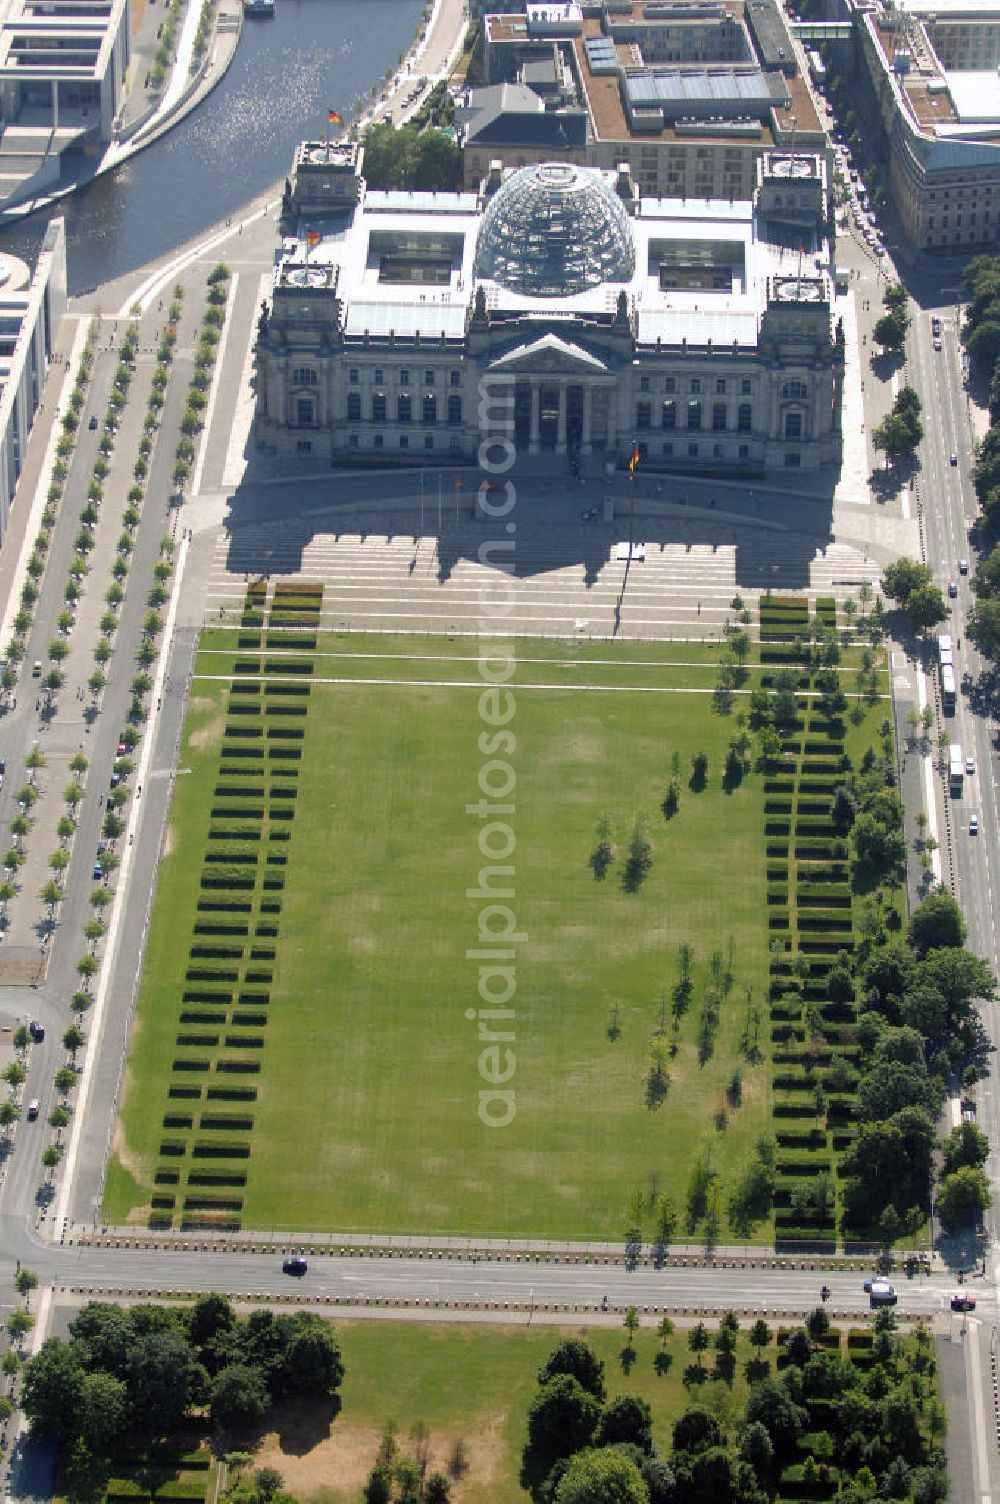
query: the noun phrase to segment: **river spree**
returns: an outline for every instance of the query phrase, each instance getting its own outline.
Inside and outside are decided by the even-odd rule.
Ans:
[[[245,21],[237,52],[225,77],[196,110],[157,143],[60,203],[55,211],[66,217],[69,291],[81,292],[154,260],[234,211],[288,172],[297,141],[327,129],[327,110],[334,106],[348,119],[366,101],[370,87],[395,65],[414,37],[423,0],[276,0],[275,21]],[[40,214],[2,235],[0,245],[32,261],[46,221]]]

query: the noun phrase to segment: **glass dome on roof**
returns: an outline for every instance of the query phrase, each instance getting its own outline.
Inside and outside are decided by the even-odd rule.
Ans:
[[[597,171],[559,164],[537,164],[517,170],[502,185],[487,205],[480,229],[475,262],[477,275],[492,279],[508,289],[533,297],[556,297],[578,293],[606,282],[628,282],[634,273],[635,251],[628,214],[617,193]]]

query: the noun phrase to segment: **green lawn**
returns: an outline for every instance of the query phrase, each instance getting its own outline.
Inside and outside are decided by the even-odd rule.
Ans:
[[[525,1504],[529,1497],[518,1482],[528,1406],[537,1386],[537,1371],[560,1340],[577,1332],[553,1327],[518,1327],[368,1320],[336,1324],[345,1364],[343,1407],[327,1437],[307,1449],[299,1433],[267,1439],[257,1461],[277,1466],[289,1491],[310,1504],[353,1504],[376,1455],[379,1436],[387,1424],[394,1424],[400,1450],[412,1451],[411,1428],[419,1423],[428,1428],[431,1468],[445,1465],[457,1438],[463,1438],[469,1452],[469,1470],[454,1492],[455,1504]],[[655,1443],[669,1456],[672,1424],[691,1403],[710,1409],[724,1424],[736,1419],[748,1396],[743,1364],[752,1354],[745,1331],[739,1338],[737,1376],[731,1388],[714,1378],[688,1391],[681,1380],[691,1359],[686,1332],[676,1332],[665,1345],[671,1361],[663,1374],[653,1367],[662,1344],[652,1329],[641,1329],[636,1338],[634,1363],[625,1371],[620,1360],[626,1337],[622,1329],[594,1328],[582,1333],[604,1362],[608,1396],[641,1395],[653,1407]],[[711,1349],[702,1360],[710,1371],[715,1357]]]
[[[514,911],[524,939],[518,946],[514,1030],[516,1117],[505,1129],[484,1127],[478,1116],[480,1042],[465,1012],[477,1005],[477,900],[479,820],[465,811],[479,796],[479,691],[476,687],[345,683],[313,685],[255,1114],[242,1225],[266,1228],[408,1231],[544,1237],[622,1237],[634,1192],[669,1188],[682,1206],[691,1163],[707,1147],[723,1179],[768,1124],[767,1064],[743,1068],[743,1101],[722,1130],[715,1125],[746,1017],[748,987],[766,1015],[767,955],[761,778],[753,775],[729,795],[719,785],[733,719],[714,714],[710,694],[648,692],[712,677],[703,670],[650,665],[648,659],[704,661],[704,649],[660,644],[654,654],[626,646],[621,657],[648,661],[637,669],[520,664],[517,680],[560,687],[520,690],[515,713]],[[229,683],[195,677],[167,841],[160,876],[121,1120],[106,1186],[106,1215],[116,1222],[148,1214]],[[667,1099],[654,1111],[644,1101],[649,1044],[676,977],[676,946],[686,940],[697,954],[695,995],[682,1026]],[[734,977],[711,1059],[698,1063],[697,1018],[710,954],[732,940]],[[654,862],[639,892],[624,892],[620,872],[636,815],[645,815]],[[319,651],[413,653],[412,642],[322,634]],[[602,882],[588,864],[602,813],[610,815],[620,858]],[[420,664],[353,659],[342,675],[410,679]],[[210,632],[204,646],[230,650],[199,654],[198,675],[227,674],[234,638]],[[675,750],[681,758],[683,791],[678,815],[667,824],[659,811]],[[703,748],[710,758],[708,787],[699,794],[687,789],[690,757]],[[420,639],[417,652],[468,656],[470,643]],[[533,656],[587,658],[582,648],[532,643]],[[633,685],[625,692],[587,692],[583,683]],[[455,666],[444,662],[417,677],[447,679]],[[322,680],[334,660],[316,656],[315,679]],[[461,677],[475,680],[474,663],[464,662]],[[614,1008],[621,1033],[608,1037]]]

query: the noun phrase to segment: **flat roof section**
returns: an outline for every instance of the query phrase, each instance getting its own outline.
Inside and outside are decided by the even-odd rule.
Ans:
[[[954,112],[960,124],[1000,124],[1000,77],[995,70],[971,71],[950,71],[946,73],[947,84],[954,106]]]

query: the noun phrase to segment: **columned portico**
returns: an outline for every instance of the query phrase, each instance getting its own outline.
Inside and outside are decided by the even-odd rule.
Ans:
[[[530,342],[503,353],[489,363],[489,373],[508,374],[516,380],[515,423],[517,443],[531,455],[546,449],[561,456],[571,453],[587,454],[604,446],[609,435],[607,414],[618,399],[617,379],[607,360],[584,347],[550,332]]]

